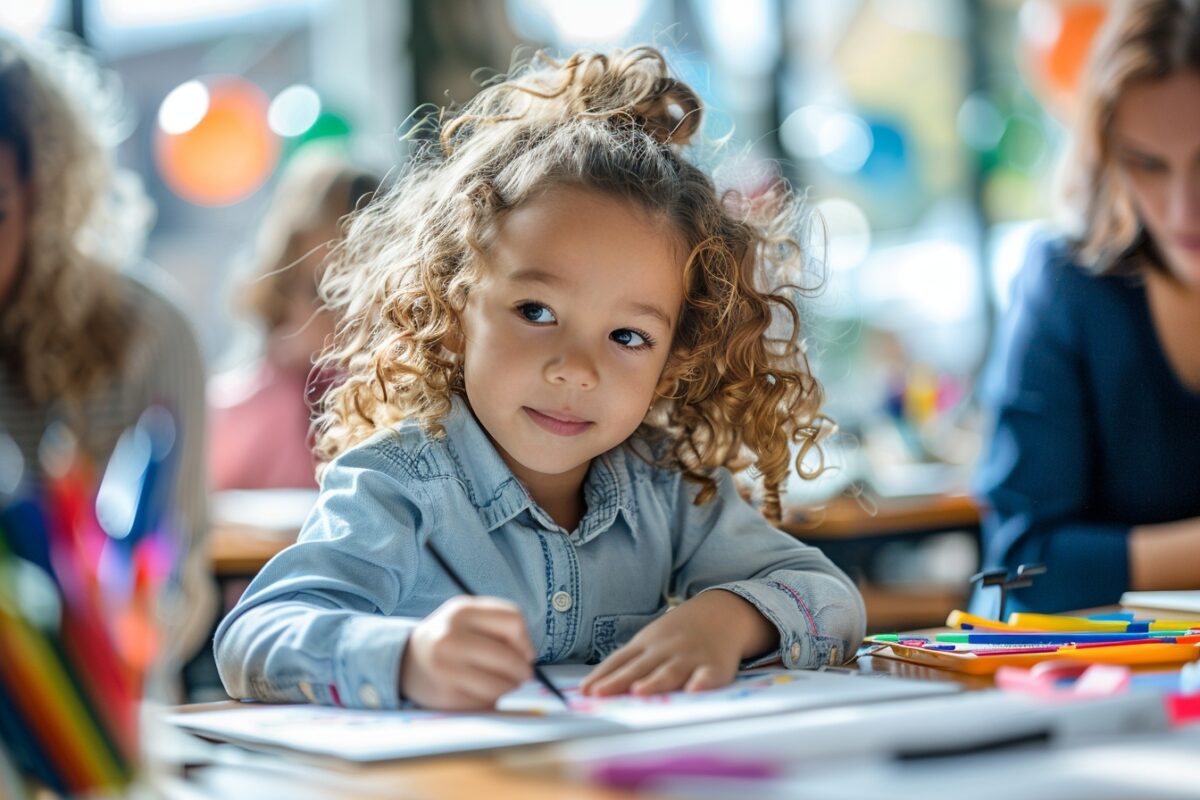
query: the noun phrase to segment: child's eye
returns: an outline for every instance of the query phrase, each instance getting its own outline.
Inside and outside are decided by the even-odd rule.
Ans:
[[[647,349],[653,346],[655,342],[648,334],[630,329],[620,329],[610,333],[610,339],[624,347],[633,350],[638,350]]]
[[[543,325],[552,323],[557,321],[552,311],[544,305],[534,302],[527,302],[517,305],[517,312],[527,321],[534,324]]]

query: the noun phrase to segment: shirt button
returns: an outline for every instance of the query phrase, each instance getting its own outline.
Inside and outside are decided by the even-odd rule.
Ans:
[[[795,663],[799,661],[801,654],[801,647],[799,642],[793,642],[789,650],[790,657],[793,663]]]
[[[374,686],[366,682],[359,688],[358,693],[359,698],[366,707],[373,709],[377,709],[381,707],[381,699],[378,692]]]
[[[551,601],[554,608],[559,612],[567,612],[573,607],[573,599],[571,595],[564,591],[558,591],[552,596]]]
[[[317,703],[317,701],[311,685],[308,681],[300,681],[298,684],[298,688],[307,700],[311,703]]]

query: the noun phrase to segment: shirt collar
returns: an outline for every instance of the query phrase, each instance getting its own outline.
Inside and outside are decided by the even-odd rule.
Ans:
[[[453,394],[451,411],[444,421],[447,450],[454,462],[456,470],[489,533],[525,511],[540,525],[549,530],[561,530],[545,511],[538,506],[506,464],[462,397]],[[636,536],[636,500],[630,483],[624,444],[593,459],[584,484],[584,494],[587,510],[572,538],[578,544],[583,544],[612,526],[619,511],[624,514],[630,532]]]

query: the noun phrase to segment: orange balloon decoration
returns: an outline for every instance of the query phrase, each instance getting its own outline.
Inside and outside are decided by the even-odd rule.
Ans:
[[[268,97],[256,85],[242,78],[230,76],[203,79],[208,93],[208,107],[196,125],[181,133],[168,133],[159,127],[155,143],[156,162],[164,181],[181,197],[199,205],[220,206],[236,203],[256,191],[270,175],[279,157],[279,141],[267,124]]]
[[[1042,14],[1031,15],[1054,27],[1053,31],[1026,31],[1027,64],[1032,69],[1035,88],[1048,108],[1061,116],[1068,116],[1073,108],[1082,74],[1095,36],[1108,14],[1108,4],[1103,2],[1088,2],[1084,0],[1035,0],[1041,7]]]
[[[1106,6],[1092,3],[1075,3],[1062,7],[1059,34],[1054,44],[1043,56],[1045,73],[1056,89],[1066,92],[1075,91],[1093,40],[1107,13]]]

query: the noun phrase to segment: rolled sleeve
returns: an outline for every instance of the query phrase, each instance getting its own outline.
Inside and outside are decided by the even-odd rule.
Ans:
[[[420,620],[369,615],[356,615],[347,619],[341,627],[336,649],[334,685],[338,686],[341,704],[350,707],[377,708],[397,708],[401,703],[399,692],[400,664],[411,632]]]
[[[408,638],[420,620],[316,607],[313,598],[276,600],[245,611],[234,624],[223,625],[216,642],[218,667],[227,691],[233,697],[285,703],[312,703],[359,708],[395,708],[399,706],[399,669]]]
[[[845,587],[834,581],[829,586],[818,588],[812,578],[777,572],[767,579],[735,582],[712,587],[732,592],[756,607],[779,631],[780,641],[779,649],[742,662],[742,668],[752,668],[780,661],[788,669],[813,668],[828,664],[835,665],[843,662],[854,653],[865,632],[865,614],[861,602],[845,602]],[[786,578],[806,586],[809,601],[805,600],[800,590],[784,582]],[[823,604],[817,598],[823,594],[830,594],[829,602]],[[853,597],[859,596],[857,590],[853,589]]]
[[[681,483],[676,512],[678,544],[674,574],[675,592],[685,598],[714,589],[730,591],[753,605],[779,631],[779,648],[743,663],[746,668],[780,660],[787,668],[805,668],[840,662],[854,654],[865,633],[865,607],[856,586],[823,553],[774,528],[738,494],[732,476],[723,469],[718,474],[718,494],[710,503],[694,506],[695,487]]]

